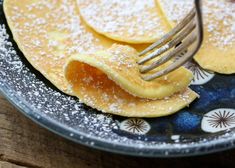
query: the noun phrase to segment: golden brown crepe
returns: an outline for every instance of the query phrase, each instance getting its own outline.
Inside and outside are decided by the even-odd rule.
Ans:
[[[186,87],[193,75],[183,68],[169,74],[167,78],[158,79],[151,83],[142,86],[139,79],[137,82],[112,66],[121,62],[109,61],[113,58],[118,59],[122,58],[112,53],[113,47],[109,49],[115,42],[98,34],[84,24],[77,11],[77,6],[74,0],[50,0],[46,1],[36,0],[4,0],[4,11],[15,40],[29,62],[57,87],[64,92],[68,94],[77,96],[83,102],[92,107],[102,111],[124,116],[130,116],[153,117],[171,114],[191,103],[198,95]],[[141,78],[125,63],[122,64],[123,72],[133,72],[132,77],[134,79]],[[165,100],[152,100],[138,98],[132,95],[155,98],[163,97],[164,94],[171,96]],[[124,47],[128,51],[136,53],[137,52],[129,47]],[[66,76],[68,80],[65,79],[64,68],[67,61]],[[100,64],[103,60],[110,60],[101,66]],[[149,93],[156,88],[155,95]],[[131,81],[133,85],[129,85],[126,81]],[[145,88],[143,92],[137,90]],[[137,50],[142,46],[136,46]],[[174,94],[176,91],[181,93]]]
[[[119,41],[131,43],[149,43],[154,42],[169,31],[170,27],[168,23],[164,20],[160,10],[154,1],[155,0],[119,0],[121,1],[113,0],[77,0],[78,7],[81,15],[86,23],[90,26],[96,31],[112,39]]]
[[[136,82],[135,78],[138,77],[135,71],[134,67],[137,63],[132,63],[133,59],[129,58],[129,61],[124,63],[128,63],[130,69],[126,68],[122,69],[125,65],[119,65],[121,69],[110,69],[118,64],[112,64],[111,68],[106,65],[110,62],[108,58],[109,55],[112,61],[112,57],[113,52],[119,52],[119,55],[123,55],[128,54],[135,57],[132,53],[136,53],[132,49],[126,46],[115,45],[107,51],[97,52],[90,55],[75,55],[71,57],[68,61],[66,68],[66,77],[70,84],[73,91],[84,103],[101,111],[123,116],[132,117],[157,117],[169,115],[177,111],[186,106],[198,96],[195,93],[189,89],[184,90],[181,92],[170,97],[165,97],[164,99],[156,100],[145,99],[134,96],[130,94],[124,90],[117,84],[113,78],[119,78],[118,75],[122,76],[122,71],[126,72],[126,77],[132,82]],[[115,71],[116,76],[113,77],[112,74]],[[161,85],[165,85],[163,80]],[[128,74],[128,71],[133,72]],[[136,86],[133,84],[129,86]]]
[[[105,51],[99,51],[92,54],[84,54],[74,55],[72,59],[76,59],[76,60],[87,64],[98,69],[108,76],[109,79],[114,81],[118,85],[127,92],[137,97],[152,99],[160,99],[171,96],[175,93],[177,93],[183,90],[188,86],[191,81],[193,77],[192,73],[188,70],[182,67],[174,72],[167,75],[158,79],[149,82],[142,80],[141,75],[140,77],[139,67],[137,63],[138,53],[132,48],[127,46],[117,45],[113,45],[109,50]]]
[[[74,94],[69,90],[67,81],[65,80],[63,67],[66,61],[72,54],[81,53],[91,53],[100,50],[109,48],[114,42],[97,34],[84,24],[80,18],[76,8],[75,0],[56,0],[58,1],[50,0],[45,1],[37,0],[4,0],[4,10],[8,24],[13,34],[14,38],[20,49],[31,64],[56,86],[62,91],[69,94]]]
[[[204,41],[202,47],[199,52],[195,57],[195,59],[203,68],[217,72],[225,74],[230,74],[235,73],[235,14],[235,3],[231,1],[225,0],[218,0],[214,1],[210,0],[203,0],[203,8],[204,30]],[[173,27],[184,18],[193,6],[193,0],[157,0],[158,3],[166,17],[166,18]]]

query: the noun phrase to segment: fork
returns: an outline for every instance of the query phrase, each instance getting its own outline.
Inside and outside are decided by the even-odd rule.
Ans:
[[[139,56],[142,57],[137,63],[140,65],[140,73],[145,74],[153,70],[172,59],[174,57],[182,53],[186,53],[184,55],[174,62],[162,70],[152,74],[148,75],[142,75],[142,79],[146,81],[150,81],[157,78],[161,77],[177,69],[193,58],[200,48],[203,40],[203,25],[201,7],[201,0],[194,0],[194,7],[184,19],[175,27],[171,31],[165,35],[159,40],[148,47],[141,52],[140,52]],[[149,65],[143,65],[152,60],[154,62]],[[154,58],[158,57],[161,56],[156,62]],[[164,55],[162,54],[167,53]]]

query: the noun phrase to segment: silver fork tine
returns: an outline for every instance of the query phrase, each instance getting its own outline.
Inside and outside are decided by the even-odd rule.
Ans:
[[[141,56],[152,50],[157,47],[161,46],[167,42],[174,36],[179,32],[183,29],[182,28],[186,26],[189,22],[194,17],[196,13],[195,9],[193,8],[188,15],[184,18],[180,24],[179,24],[174,28],[167,34],[164,36],[159,40],[151,45],[141,52],[140,51],[139,56]]]
[[[195,42],[196,38],[196,36],[192,37],[194,38],[191,37],[187,38],[183,43],[174,50],[169,53],[165,56],[151,64],[152,65],[142,67],[140,70],[141,73],[145,73],[150,71],[154,69],[160,65],[168,61],[173,57],[178,54],[182,52],[187,48],[194,42]]]
[[[143,80],[150,81],[154,79],[165,75],[166,74],[167,74],[177,69],[184,64],[190,59],[192,59],[195,53],[194,52],[194,51],[190,52],[189,52],[185,55],[187,56],[182,57],[176,62],[175,63],[170,65],[169,67],[158,72],[152,75],[150,75],[142,78],[145,79]],[[194,40],[196,40],[195,38]]]
[[[170,60],[170,59],[176,55],[181,53],[188,49],[191,45],[196,43],[196,46],[194,46],[183,56],[170,65],[166,68],[155,73],[147,76],[142,77],[144,80],[149,81],[167,74],[175,70],[191,59],[193,58],[193,57],[197,52],[200,48],[202,43],[203,37],[203,28],[202,17],[200,8],[201,4],[201,0],[194,0],[195,5],[195,9],[191,10],[191,11],[181,23],[173,29],[175,31],[171,32],[166,35],[159,41],[155,43],[149,47],[139,54],[140,55],[146,54],[148,52],[160,46],[161,48],[157,49],[154,53],[149,55],[145,58],[138,62],[140,64],[144,63],[149,60],[150,60],[159,55],[171,49],[173,44],[177,45],[178,43],[182,41],[181,45],[178,46],[161,58],[150,65],[146,66],[143,66],[140,70],[141,73],[145,73],[150,71]],[[193,24],[196,20],[196,25],[192,24],[192,20],[193,20]],[[195,33],[192,31],[196,28],[195,27],[197,28]],[[172,40],[170,39],[175,38]],[[167,44],[165,43],[170,42]],[[178,34],[177,36],[175,35]]]
[[[162,47],[158,49],[152,53],[145,57],[139,61],[138,60],[138,64],[140,64],[140,65],[158,56],[162,54],[171,48],[176,46],[179,43],[186,37],[196,28],[196,24],[194,22],[190,22],[188,26],[186,26],[186,28],[174,39],[167,44],[162,46]],[[171,58],[170,56],[169,60]],[[160,62],[161,58],[159,61]],[[162,59],[164,59],[163,57]]]
[[[166,74],[167,74],[177,69],[181,66],[182,66],[182,64],[186,63],[189,59],[193,58],[194,54],[191,52],[192,53],[188,52],[187,55],[188,56],[181,57],[176,63],[172,64],[167,68],[160,71],[152,75],[150,75],[142,78],[145,79],[143,80],[150,81],[154,79],[165,75]]]

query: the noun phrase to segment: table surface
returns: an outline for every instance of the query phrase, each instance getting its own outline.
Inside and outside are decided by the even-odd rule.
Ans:
[[[143,167],[148,168],[155,167],[182,167],[180,168],[189,167],[211,167],[213,166],[234,167],[233,159],[235,155],[235,150],[231,150],[219,153],[203,156],[183,158],[160,159],[158,158],[140,158],[114,154],[109,153],[89,148],[72,142],[50,132],[34,123],[19,112],[4,98],[0,94],[0,168],[22,168],[26,167],[39,168],[43,167],[48,168],[120,168],[126,168],[124,167],[132,168],[137,167],[141,168]]]

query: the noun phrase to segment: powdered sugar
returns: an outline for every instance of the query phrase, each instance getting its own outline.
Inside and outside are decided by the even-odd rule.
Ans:
[[[36,75],[30,72],[32,67],[28,68],[22,61],[12,46],[12,44],[9,40],[9,36],[6,32],[5,25],[0,25],[0,86],[4,88],[9,87],[10,89],[8,90],[12,97],[17,97],[20,101],[17,103],[22,104],[29,102],[31,103],[27,104],[30,108],[35,109],[35,115],[40,121],[41,117],[39,116],[46,116],[70,126],[76,126],[77,129],[95,130],[98,126],[102,134],[106,134],[111,131],[112,127],[116,127],[115,121],[112,121],[112,117],[108,115],[98,114],[99,118],[94,112],[89,112],[84,105],[79,103],[75,98],[68,96],[52,88],[47,86],[48,81],[44,79],[38,74]],[[82,120],[87,121],[85,125]],[[104,132],[101,130],[105,130]],[[38,113],[37,115],[36,110]]]
[[[99,0],[93,1],[81,0],[77,0],[80,10],[81,15],[84,17],[87,23],[100,32],[112,33],[116,36],[124,36],[128,37],[143,36],[154,36],[158,35],[159,37],[164,34],[166,30],[164,26],[163,26],[161,22],[161,18],[157,12],[152,12],[153,10],[157,11],[154,0],[144,0],[146,1],[138,0],[130,0],[126,1],[112,0]]]
[[[206,30],[210,33],[207,39],[206,43],[209,43],[216,46],[217,47],[224,50],[228,47],[232,47],[235,43],[235,33],[234,29],[235,23],[235,3],[227,0],[218,0],[214,1],[210,0],[205,0],[207,1],[203,1],[203,12],[204,26]],[[193,7],[193,1],[191,0],[160,0],[160,4],[161,4],[168,19],[172,22],[174,22],[179,23],[188,13]],[[228,46],[226,47],[223,46]]]
[[[182,138],[178,144],[165,142],[161,142],[149,139],[147,137],[126,137],[118,133],[118,122],[109,115],[101,114],[94,110],[85,106],[85,105],[78,103],[77,99],[73,97],[65,95],[54,88],[51,84],[29,65],[22,54],[16,49],[16,45],[12,46],[13,41],[6,32],[5,26],[1,22],[0,29],[0,90],[5,94],[21,108],[26,110],[24,112],[42,124],[48,126],[55,131],[60,133],[84,144],[90,145],[108,150],[115,149],[120,152],[132,151],[133,154],[144,155],[142,154],[155,155],[164,155],[173,154],[181,152],[181,154],[198,152],[201,146],[205,152],[210,148],[216,147],[216,144],[222,144],[226,140],[226,145],[232,145],[234,137],[232,133],[228,132],[222,136],[218,137],[207,138],[193,142],[193,140],[184,140],[182,135],[180,138]],[[50,123],[46,123],[46,119],[54,119]],[[131,107],[134,104],[130,104]]]

